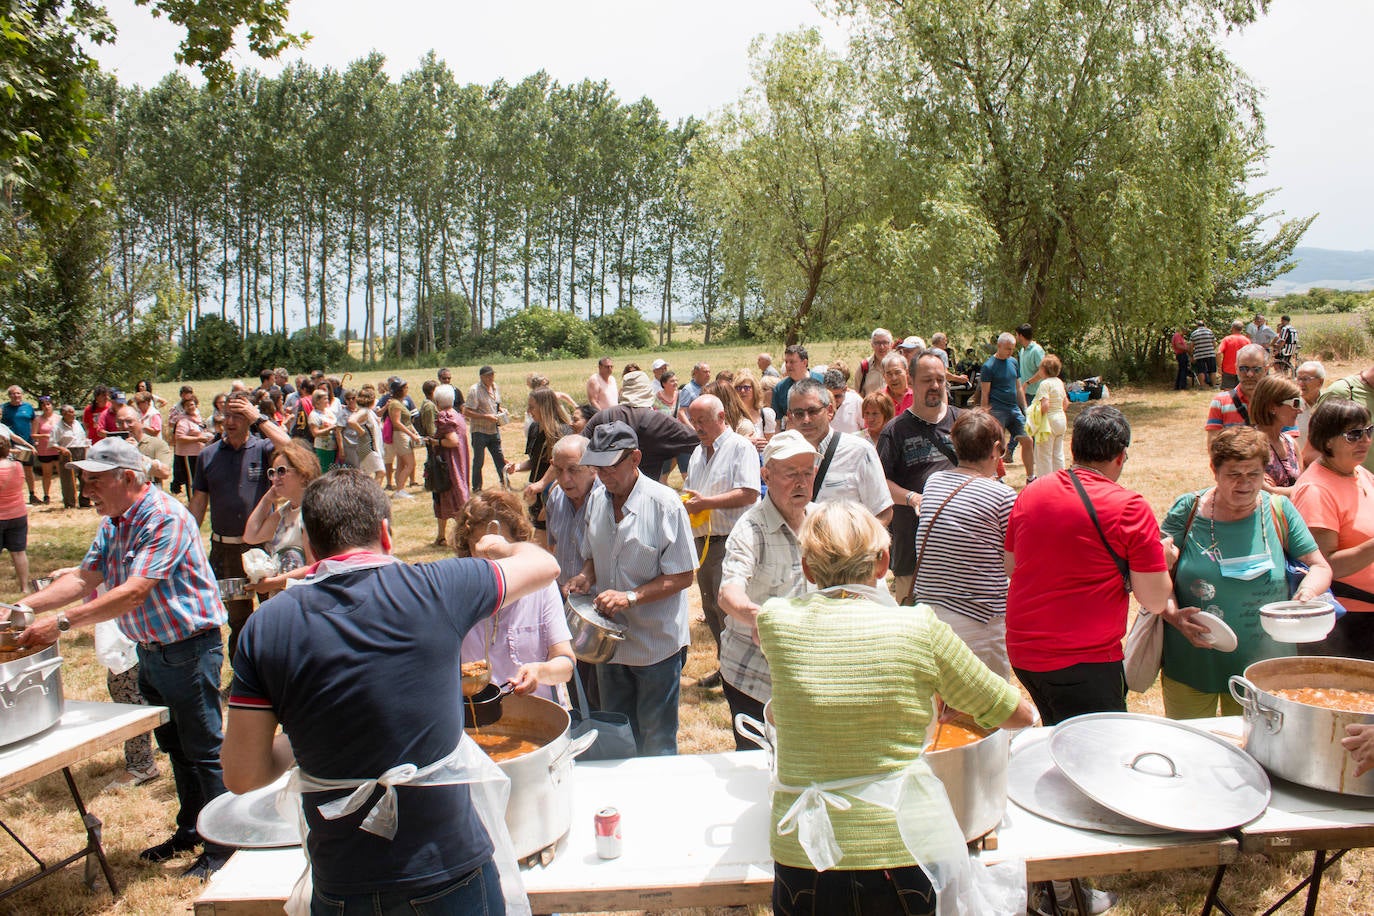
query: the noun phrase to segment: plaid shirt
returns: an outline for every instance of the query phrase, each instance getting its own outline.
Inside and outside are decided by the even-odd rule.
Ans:
[[[732,584],[742,586],[751,602],[760,605],[770,597],[794,597],[805,593],[809,588],[802,571],[799,542],[771,500],[767,497],[749,508],[734,526],[728,539],[722,569],[722,586]],[[754,640],[751,627],[726,614],[719,654],[722,678],[733,687],[760,702],[766,702],[772,697],[771,677],[767,660]]]
[[[95,539],[82,562],[82,569],[98,573],[111,590],[134,576],[159,580],[145,601],[134,610],[118,618],[119,629],[131,639],[142,644],[167,644],[181,641],[202,630],[223,624],[228,618],[203,547],[198,527],[186,507],[162,490],[149,486],[122,516],[104,518]]]

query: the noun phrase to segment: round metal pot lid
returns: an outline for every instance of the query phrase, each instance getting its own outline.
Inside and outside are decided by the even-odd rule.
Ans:
[[[1092,800],[1132,820],[1171,830],[1208,833],[1225,831],[1252,821],[1266,810],[1270,797],[1269,777],[1252,757],[1222,739],[1168,719],[1129,713],[1101,713],[1081,716],[1060,723],[1049,740],[1051,757],[1067,779]]]
[[[1167,829],[1135,821],[1097,803],[1084,794],[1067,779],[1050,757],[1049,740],[1054,728],[1028,729],[1013,740],[1008,768],[1008,795],[1018,806],[1043,818],[1073,827],[1120,835],[1157,835],[1169,833]]]
[[[598,627],[609,632],[613,636],[623,636],[627,630],[626,626],[602,615],[596,608],[594,602],[594,597],[590,595],[576,594],[568,596],[566,600],[567,606],[584,619]]]
[[[296,823],[281,816],[276,807],[276,797],[289,778],[289,771],[270,784],[242,795],[225,793],[209,801],[198,815],[197,830],[202,838],[212,842],[237,848],[272,848],[296,846],[301,843]]]

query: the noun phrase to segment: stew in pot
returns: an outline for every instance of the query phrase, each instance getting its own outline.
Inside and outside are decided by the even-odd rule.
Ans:
[[[938,724],[934,730],[925,749],[927,751],[941,751],[970,745],[982,739],[985,735],[963,726],[950,722]]]
[[[1374,690],[1352,690],[1337,688],[1315,687],[1275,689],[1271,691],[1274,695],[1297,703],[1324,708],[1350,712],[1374,714]]]
[[[498,763],[528,754],[540,748],[542,744],[518,736],[497,734],[486,732],[469,731],[468,733],[491,759]]]

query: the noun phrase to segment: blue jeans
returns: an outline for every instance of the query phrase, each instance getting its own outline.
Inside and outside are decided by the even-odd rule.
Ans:
[[[472,453],[471,458],[471,489],[473,493],[481,489],[482,473],[486,452],[490,452],[498,474],[499,481],[504,484],[504,467],[506,462],[503,453],[500,434],[479,432],[474,430],[471,434]]]
[[[489,859],[485,864],[454,881],[425,888],[369,893],[337,897],[315,889],[311,903],[311,916],[443,916],[503,916],[505,909],[497,868]]]
[[[602,710],[625,714],[630,720],[640,756],[676,755],[680,680],[686,649],[682,649],[660,662],[646,666],[632,666],[610,663],[596,665]]]
[[[1013,440],[1025,436],[1024,415],[1018,406],[1009,408],[997,405],[990,405],[987,410],[997,419]]]
[[[773,912],[779,916],[933,916],[936,908],[936,895],[925,873],[917,865],[869,870],[833,870],[822,872],[774,863]]]
[[[218,628],[211,628],[178,642],[160,646],[139,645],[139,691],[149,704],[169,707],[169,722],[153,730],[158,746],[169,755],[180,805],[176,819],[178,829],[194,831],[198,815],[206,803],[225,792],[220,759],[222,736],[222,715],[219,690],[223,656],[222,638]]]

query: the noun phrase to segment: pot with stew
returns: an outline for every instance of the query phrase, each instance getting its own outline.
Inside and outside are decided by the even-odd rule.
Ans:
[[[1293,657],[1264,660],[1248,666],[1243,675],[1230,678],[1230,692],[1244,710],[1246,751],[1272,774],[1309,787],[1346,794],[1374,797],[1374,771],[1356,779],[1354,758],[1340,745],[1348,724],[1374,724],[1374,662],[1356,659],[1325,657]]]
[[[571,773],[574,758],[584,752],[596,739],[596,731],[591,731],[574,741],[569,736],[570,718],[568,712],[556,703],[534,696],[509,695],[502,700],[500,719],[496,724],[467,729],[467,734],[481,746],[511,780],[506,819],[517,859],[523,859],[557,843],[570,829],[572,817]]]
[[[962,712],[947,721],[933,724],[928,728],[925,758],[933,773],[943,784],[958,823],[967,842],[972,842],[994,830],[1002,821],[1008,796],[1007,781],[1009,754],[1009,734],[1001,729],[982,729]]]

